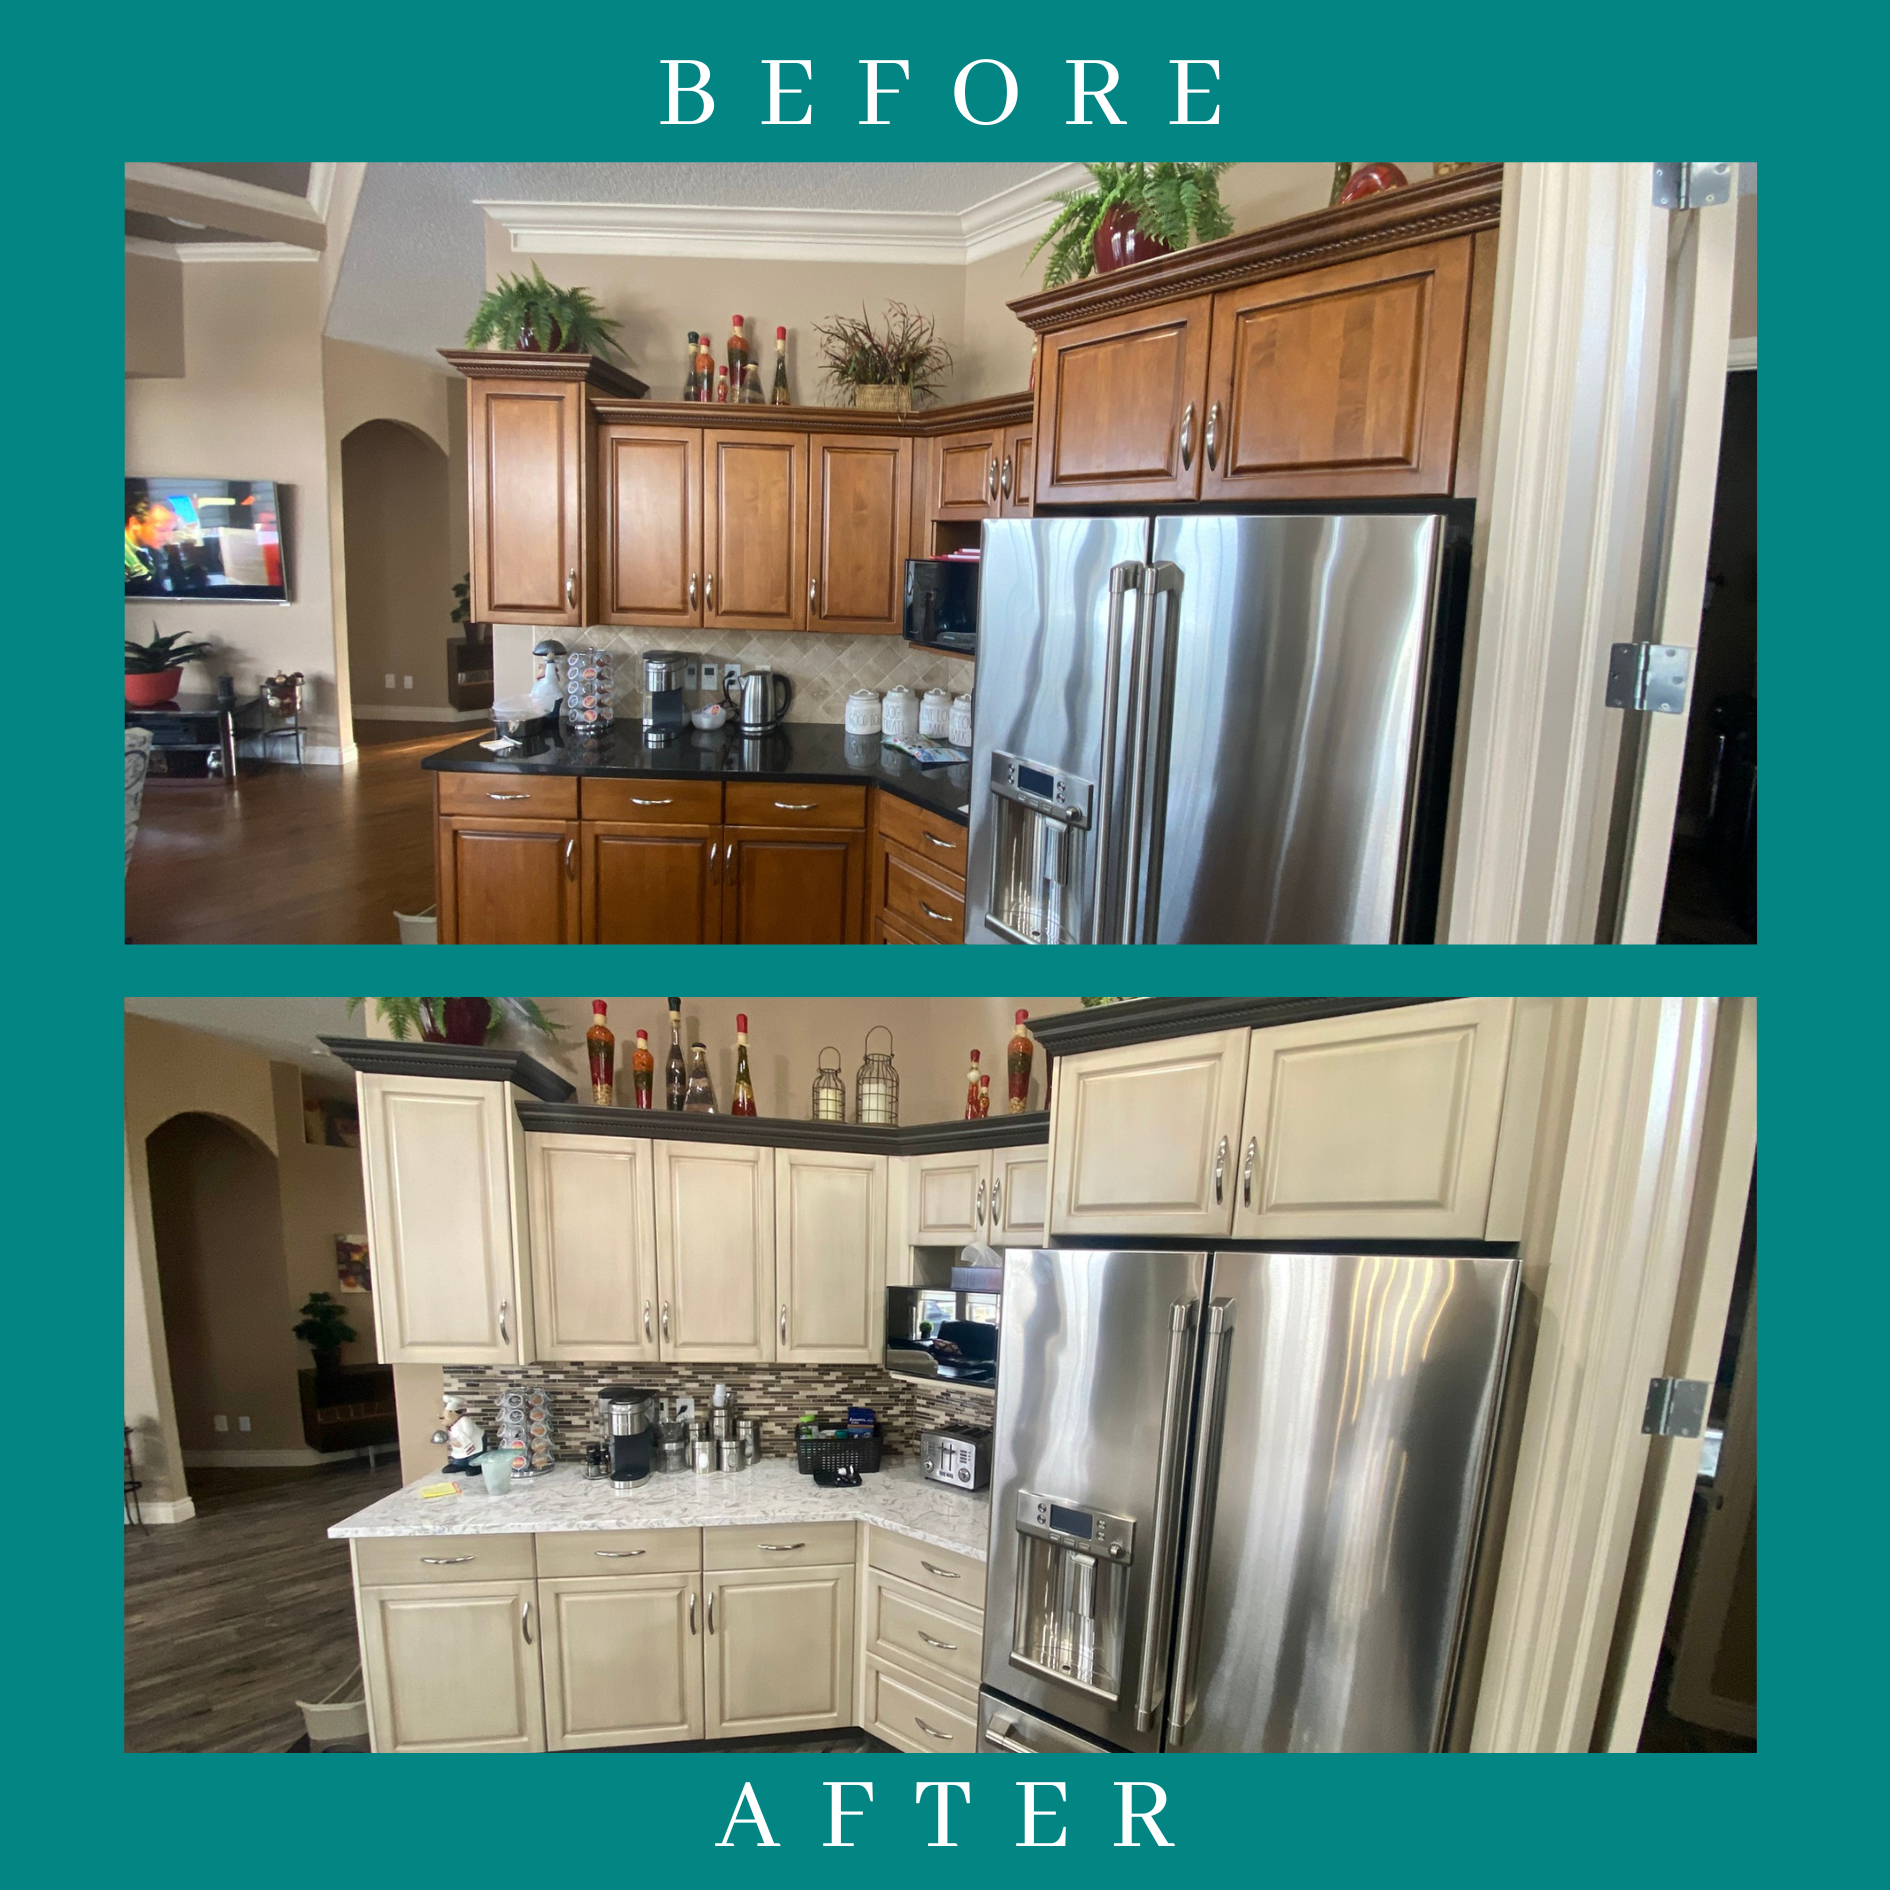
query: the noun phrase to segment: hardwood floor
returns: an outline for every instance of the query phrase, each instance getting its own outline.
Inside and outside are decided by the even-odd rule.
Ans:
[[[347,1546],[324,1535],[329,1525],[399,1487],[398,1464],[390,1461],[371,1471],[359,1460],[341,1465],[277,1470],[193,1470],[188,1480],[199,1514],[189,1522],[125,1531],[125,1750],[138,1752],[285,1751],[304,1731],[296,1699],[319,1700],[350,1674],[357,1650]]]
[[[433,903],[432,786],[420,763],[426,753],[466,739],[466,729],[432,727],[426,735],[364,745],[358,762],[345,768],[262,766],[230,788],[215,780],[150,778],[144,792],[140,830],[126,884],[126,933],[137,943],[396,943],[395,911],[420,913]]]

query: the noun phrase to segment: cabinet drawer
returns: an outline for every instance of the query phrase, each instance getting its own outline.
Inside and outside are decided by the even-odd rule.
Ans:
[[[810,1565],[833,1566],[851,1564],[855,1558],[855,1525],[849,1522],[752,1526],[717,1526],[704,1529],[704,1567],[708,1570],[769,1568]]]
[[[964,940],[964,903],[962,890],[916,870],[911,858],[898,847],[883,846],[881,882],[877,890],[881,909],[908,929],[938,943],[957,944]]]
[[[525,1533],[469,1536],[365,1537],[354,1538],[356,1568],[361,1585],[529,1580],[535,1576],[533,1538]]]
[[[657,1529],[653,1530],[581,1530],[540,1534],[537,1538],[537,1569],[540,1577],[622,1576],[695,1572],[701,1565],[701,1531],[694,1529]]]
[[[687,824],[718,823],[722,816],[722,784],[718,781],[600,779],[593,777],[582,782],[581,803],[584,818],[659,824]]]
[[[970,1753],[976,1752],[975,1705],[942,1689],[904,1674],[869,1657],[866,1662],[864,1717],[866,1730],[903,1751]]]
[[[523,817],[573,818],[577,815],[579,782],[576,776],[536,777],[487,773],[441,773],[436,776],[439,812],[444,815],[461,814],[486,818]]]
[[[924,861],[927,874],[955,885],[962,894],[965,882],[968,833],[967,827],[897,796],[880,791],[877,797],[877,821],[879,833]]]
[[[865,1648],[868,1654],[975,1691],[981,1670],[982,1610],[947,1600],[881,1570],[870,1569],[866,1592]]]
[[[866,788],[861,785],[785,783],[778,786],[729,782],[726,791],[726,821],[731,825],[864,828]]]
[[[869,1565],[973,1608],[983,1610],[985,1588],[985,1563],[966,1556],[878,1528],[871,1530],[868,1554]]]

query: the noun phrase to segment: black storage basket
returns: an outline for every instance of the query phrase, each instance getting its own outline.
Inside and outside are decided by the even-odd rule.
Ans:
[[[880,1470],[883,1434],[881,1426],[876,1422],[871,1435],[854,1437],[797,1437],[797,1466],[800,1473],[812,1475],[816,1470],[832,1471],[845,1466],[855,1467],[863,1474]]]

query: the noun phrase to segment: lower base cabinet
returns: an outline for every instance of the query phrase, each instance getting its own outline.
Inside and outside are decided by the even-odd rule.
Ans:
[[[716,1573],[707,1578],[709,1602],[705,1643],[706,1737],[715,1738],[777,1734],[844,1726],[852,1721],[855,1570],[851,1565]]]
[[[419,1583],[359,1590],[361,1640],[373,1749],[379,1752],[519,1752],[544,1750],[545,1734],[534,1582],[528,1581]]]
[[[962,1696],[867,1656],[865,1663],[863,1729],[899,1750],[910,1752],[973,1754],[978,1750],[975,1695]]]
[[[704,1737],[704,1693],[698,1574],[539,1580],[546,1746],[552,1751],[692,1740]]]

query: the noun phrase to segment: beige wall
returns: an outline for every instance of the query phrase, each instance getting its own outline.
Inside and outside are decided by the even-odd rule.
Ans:
[[[278,1181],[281,1211],[283,1266],[287,1304],[295,1315],[312,1292],[325,1291],[337,1298],[358,1338],[340,1349],[343,1364],[374,1363],[377,1358],[371,1295],[342,1294],[337,1281],[335,1237],[365,1237],[368,1230],[360,1151],[307,1142],[303,1127],[304,1076],[296,1066],[275,1061],[269,1065],[278,1136]],[[322,1086],[322,1093],[352,1098],[351,1085]],[[296,1364],[309,1365],[311,1357],[298,1344]]]
[[[177,378],[185,374],[183,267],[176,261],[126,252],[125,261],[126,292],[125,373],[127,378]]]

